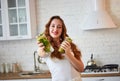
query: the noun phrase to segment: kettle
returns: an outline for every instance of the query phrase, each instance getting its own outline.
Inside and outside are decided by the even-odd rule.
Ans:
[[[91,59],[87,62],[87,66],[97,66],[95,61],[93,59],[93,54],[91,54]]]

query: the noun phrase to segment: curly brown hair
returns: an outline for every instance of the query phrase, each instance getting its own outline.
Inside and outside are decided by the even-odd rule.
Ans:
[[[50,42],[54,50],[51,55],[51,58],[55,58],[62,59],[64,58],[62,54],[61,55],[59,51],[58,53],[58,50],[59,48],[53,40],[54,39],[50,36],[49,32],[49,28],[51,23],[53,19],[59,19],[62,23],[62,33],[60,37],[60,43],[62,43],[64,41],[65,37],[69,37],[67,33],[66,27],[63,20],[60,16],[52,16],[48,22],[45,26],[45,29],[44,33]],[[71,43],[71,47],[75,57],[78,59],[80,59],[81,55],[81,52],[77,49],[75,44],[73,43]]]

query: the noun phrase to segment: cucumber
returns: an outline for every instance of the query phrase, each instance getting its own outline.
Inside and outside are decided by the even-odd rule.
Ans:
[[[66,37],[65,40],[66,42],[67,40],[70,44],[72,41],[73,40],[69,37]],[[61,47],[57,50],[61,53],[65,53],[64,49],[61,48]],[[63,42],[64,42],[64,41],[63,40]]]

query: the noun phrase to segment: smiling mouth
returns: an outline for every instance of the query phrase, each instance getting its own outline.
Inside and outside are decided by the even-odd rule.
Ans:
[[[59,34],[57,32],[53,32],[54,36],[55,35]]]

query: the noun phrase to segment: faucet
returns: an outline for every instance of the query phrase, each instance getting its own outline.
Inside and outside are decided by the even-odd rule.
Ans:
[[[34,70],[35,72],[39,71],[39,68],[36,64],[36,57],[37,51],[34,51]]]
[[[37,67],[37,63],[43,64],[46,64],[45,60],[44,62],[43,59],[39,56],[40,55],[36,56],[37,52],[38,51],[34,51],[34,71],[36,72],[40,72],[41,68],[40,70],[39,65]],[[37,62],[35,61],[37,60]],[[37,56],[37,59],[36,58]]]

